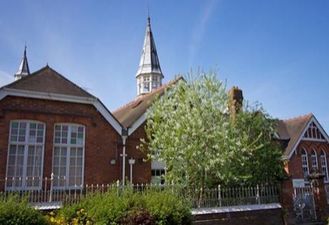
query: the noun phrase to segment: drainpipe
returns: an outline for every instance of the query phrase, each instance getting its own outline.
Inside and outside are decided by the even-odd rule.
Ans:
[[[122,185],[125,186],[125,175],[126,159],[126,155],[127,157],[126,150],[126,140],[128,136],[128,130],[123,128],[121,137],[122,139],[123,151],[121,155],[122,157],[123,162],[122,165]]]
[[[133,184],[133,166],[135,163],[135,159],[131,158],[129,159],[130,171],[130,183]]]

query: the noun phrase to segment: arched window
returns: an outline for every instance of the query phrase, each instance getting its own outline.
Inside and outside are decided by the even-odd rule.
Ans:
[[[322,149],[320,155],[320,159],[321,171],[324,176],[325,174],[324,181],[327,182],[329,181],[328,176],[328,172],[327,161],[325,152]]]
[[[302,148],[301,157],[302,163],[302,167],[304,178],[308,178],[307,177],[309,174],[308,159],[307,152],[303,149]]]
[[[318,168],[318,164],[317,155],[314,149],[313,148],[311,155],[311,162],[312,170],[317,170]]]
[[[84,152],[85,132],[85,128],[83,125],[75,124],[66,124],[56,124],[54,128],[54,140],[53,161],[53,165],[52,169],[54,177],[53,187],[58,188],[64,188],[73,189],[82,188],[83,182],[84,173],[83,169],[84,161]]]
[[[45,124],[39,121],[19,120],[12,120],[10,124],[9,145],[8,150],[6,181],[6,189],[40,189],[42,176],[43,158],[45,135]]]

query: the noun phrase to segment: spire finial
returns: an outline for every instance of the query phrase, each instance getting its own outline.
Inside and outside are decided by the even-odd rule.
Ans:
[[[149,1],[147,1],[147,13],[148,17],[147,18],[149,27],[150,25],[150,14]]]
[[[150,17],[148,16],[147,20],[148,24],[146,25],[150,26]]]
[[[26,52],[27,47],[25,42],[24,50],[24,54],[20,65],[18,70],[14,76],[15,76],[15,80],[21,79],[23,77],[30,74]]]
[[[25,59],[26,57],[26,52],[27,46],[25,41],[24,54]]]

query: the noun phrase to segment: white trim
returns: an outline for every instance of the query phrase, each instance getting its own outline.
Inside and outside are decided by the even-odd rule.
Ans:
[[[192,209],[192,215],[196,215],[213,214],[220,213],[239,212],[248,211],[261,210],[280,209],[283,207],[278,203],[271,203],[269,204],[249,205],[232,206],[226,207],[220,207],[208,208]]]
[[[87,97],[83,97],[67,95],[52,93],[41,92],[33,91],[21,90],[6,88],[2,88],[4,89],[0,89],[0,101],[7,96],[11,96],[24,97],[42,99],[59,101],[77,103],[86,104],[90,104],[94,106],[100,113],[110,124],[121,136],[122,133],[122,128],[121,124],[117,121],[105,107],[97,98]]]
[[[308,141],[321,142],[327,142],[327,140],[320,139],[308,138],[304,138],[304,137],[300,140]]]
[[[84,97],[74,96],[61,94],[53,93],[47,92],[49,93],[43,92],[32,91],[24,90],[12,89],[8,88],[4,88],[4,89],[0,91],[5,93],[4,98],[8,95],[22,97],[26,97],[43,99],[69,102],[78,103],[89,104],[96,100],[96,98]],[[0,98],[1,101],[3,99],[1,98]]]
[[[138,128],[146,121],[146,112],[144,113],[133,123],[131,127],[128,128],[128,136],[129,136]]]
[[[94,107],[100,112],[100,114],[104,116],[104,117],[112,126],[121,136],[122,134],[122,129],[123,129],[122,125],[118,122],[117,121],[105,107],[104,108],[103,103],[102,105],[98,99],[97,101],[93,103]]]
[[[314,122],[324,137],[327,142],[329,143],[329,137],[315,117],[313,114],[311,118],[305,127],[304,128],[300,136],[290,152],[287,158],[286,159],[290,160],[290,159],[295,151],[301,140],[303,140],[304,135],[307,130],[312,122]],[[321,141],[317,139],[316,141]]]

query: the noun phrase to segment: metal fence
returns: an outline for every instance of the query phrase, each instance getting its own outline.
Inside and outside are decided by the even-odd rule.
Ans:
[[[219,185],[215,188],[209,189],[195,189],[180,185],[167,184],[163,185],[159,184],[140,184],[128,185],[124,187],[118,183],[110,184],[97,184],[75,185],[63,187],[58,187],[54,186],[53,179],[46,178],[42,179],[38,178],[40,181],[39,185],[33,187],[29,186],[22,187],[20,182],[16,183],[20,185],[12,186],[12,181],[9,182],[10,186],[9,188],[8,185],[8,179],[0,180],[0,200],[7,199],[9,196],[14,195],[25,199],[35,205],[62,205],[76,203],[87,196],[96,193],[105,193],[111,190],[118,191],[118,195],[124,188],[131,188],[133,191],[145,193],[147,191],[169,191],[178,195],[183,198],[189,200],[193,208],[199,208],[218,207],[244,205],[250,205],[271,203],[275,203],[279,202],[279,188],[275,185],[264,185],[248,186],[228,187]],[[27,184],[30,182],[25,182],[23,183]]]
[[[314,197],[313,192],[313,188],[309,186],[305,187],[296,187],[294,188],[293,199],[294,208],[296,219],[296,221],[300,222],[300,223],[308,221],[316,220],[317,218],[315,207]]]

